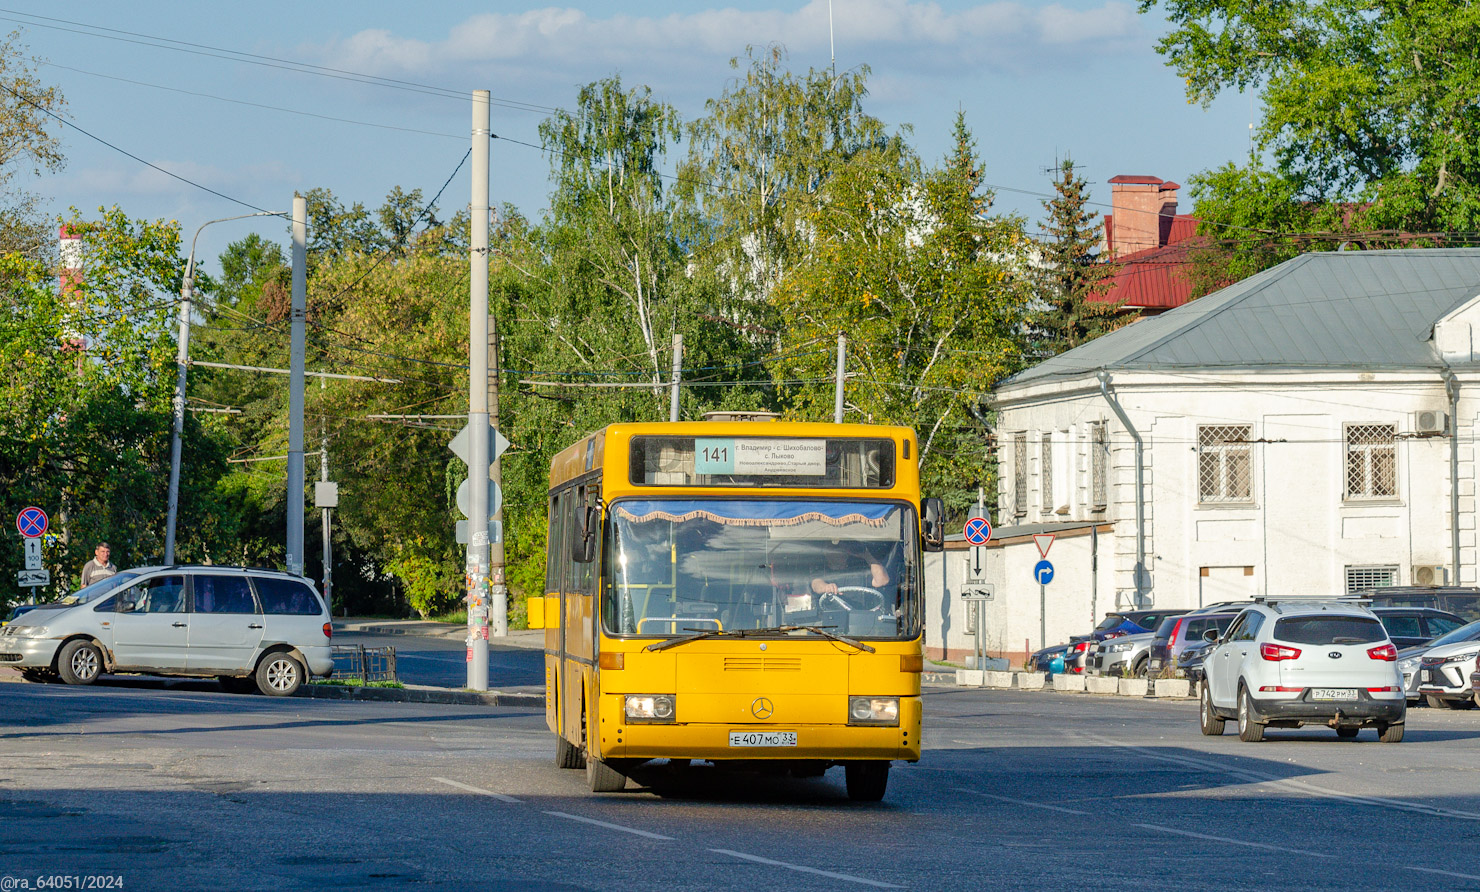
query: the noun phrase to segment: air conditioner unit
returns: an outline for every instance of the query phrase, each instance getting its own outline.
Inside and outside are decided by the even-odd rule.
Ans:
[[[1414,413],[1414,431],[1420,436],[1433,436],[1444,435],[1449,432],[1449,419],[1447,413],[1435,410],[1425,410]]]
[[[1442,585],[1447,584],[1447,568],[1443,565],[1412,565],[1411,570],[1412,585]]]

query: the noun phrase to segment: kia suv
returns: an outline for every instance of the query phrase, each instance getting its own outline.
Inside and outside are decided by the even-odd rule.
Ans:
[[[0,630],[0,665],[18,666],[26,676],[55,675],[68,684],[91,684],[103,673],[136,673],[217,678],[227,690],[244,692],[254,687],[267,695],[284,696],[294,693],[309,675],[329,677],[333,670],[330,617],[322,600],[307,580],[278,571],[210,566],[146,567],[119,574],[86,601],[43,605]]]
[[[1363,727],[1375,727],[1382,742],[1399,742],[1403,737],[1407,703],[1396,662],[1397,652],[1380,620],[1359,601],[1335,599],[1319,600],[1265,599],[1242,611],[1225,633],[1207,632],[1214,646],[1204,661],[1200,716],[1202,734],[1222,735],[1226,720],[1236,720],[1242,741],[1263,741],[1267,727],[1286,728],[1318,723],[1332,727],[1340,738],[1355,738]]]

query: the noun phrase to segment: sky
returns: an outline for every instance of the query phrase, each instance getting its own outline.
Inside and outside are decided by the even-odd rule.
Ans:
[[[471,92],[487,88],[493,95],[492,201],[511,203],[536,220],[548,204],[551,166],[539,148],[538,125],[554,108],[572,108],[579,86],[616,73],[627,86],[645,85],[692,121],[736,74],[729,62],[752,46],[784,45],[792,69],[863,66],[870,68],[865,109],[894,129],[911,128],[910,141],[928,162],[945,157],[956,112],[965,112],[999,209],[1025,215],[1036,230],[1056,160],[1071,156],[1090,183],[1094,201],[1108,204],[1110,176],[1147,173],[1186,185],[1189,175],[1248,156],[1249,98],[1232,93],[1207,108],[1187,103],[1180,79],[1153,49],[1167,26],[1158,9],[1138,15],[1136,2],[1093,0],[1040,3],[1023,0],[831,0],[831,34],[828,0],[737,0],[729,5],[661,0],[542,5],[538,2],[331,0],[246,3],[90,0],[11,6],[0,0],[0,26],[20,30],[43,80],[61,87],[70,124],[61,134],[67,165],[32,184],[53,214],[117,205],[133,218],[179,220],[187,243],[202,222],[260,210],[287,211],[294,193],[325,186],[342,201],[376,208],[393,187],[420,188],[428,199],[447,183],[440,206],[443,218],[469,203],[469,166],[457,167],[470,145]],[[199,257],[208,272],[225,246],[253,231],[286,245],[287,226],[270,217],[213,224],[200,235]],[[308,74],[284,61],[337,70]],[[399,81],[369,84],[349,73]],[[129,154],[191,182],[153,170]],[[1180,210],[1191,210],[1185,188]]]

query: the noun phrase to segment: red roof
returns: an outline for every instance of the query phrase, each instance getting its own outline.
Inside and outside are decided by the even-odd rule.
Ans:
[[[1160,178],[1147,175],[1118,175],[1109,179],[1108,183],[1115,184],[1131,184],[1154,185],[1162,184],[1164,181]]]
[[[1182,305],[1191,299],[1191,283],[1183,272],[1190,261],[1190,247],[1184,243],[1195,234],[1196,218],[1180,214],[1162,220],[1162,246],[1124,255],[1110,263],[1118,269],[1111,279],[1107,292],[1099,300],[1123,301],[1126,308],[1159,311]],[[1112,234],[1113,219],[1107,216],[1105,221],[1107,236]]]

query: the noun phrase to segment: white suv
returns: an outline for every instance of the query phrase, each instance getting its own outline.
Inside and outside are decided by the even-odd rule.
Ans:
[[[1402,741],[1407,699],[1396,663],[1396,650],[1379,619],[1359,601],[1331,599],[1260,599],[1241,613],[1220,639],[1211,629],[1208,638],[1216,644],[1205,660],[1200,712],[1202,734],[1213,736],[1223,734],[1225,720],[1236,719],[1241,740],[1252,742],[1263,740],[1266,727],[1296,727],[1313,722],[1332,726],[1340,738],[1354,738],[1363,726],[1374,725],[1382,742]]]

